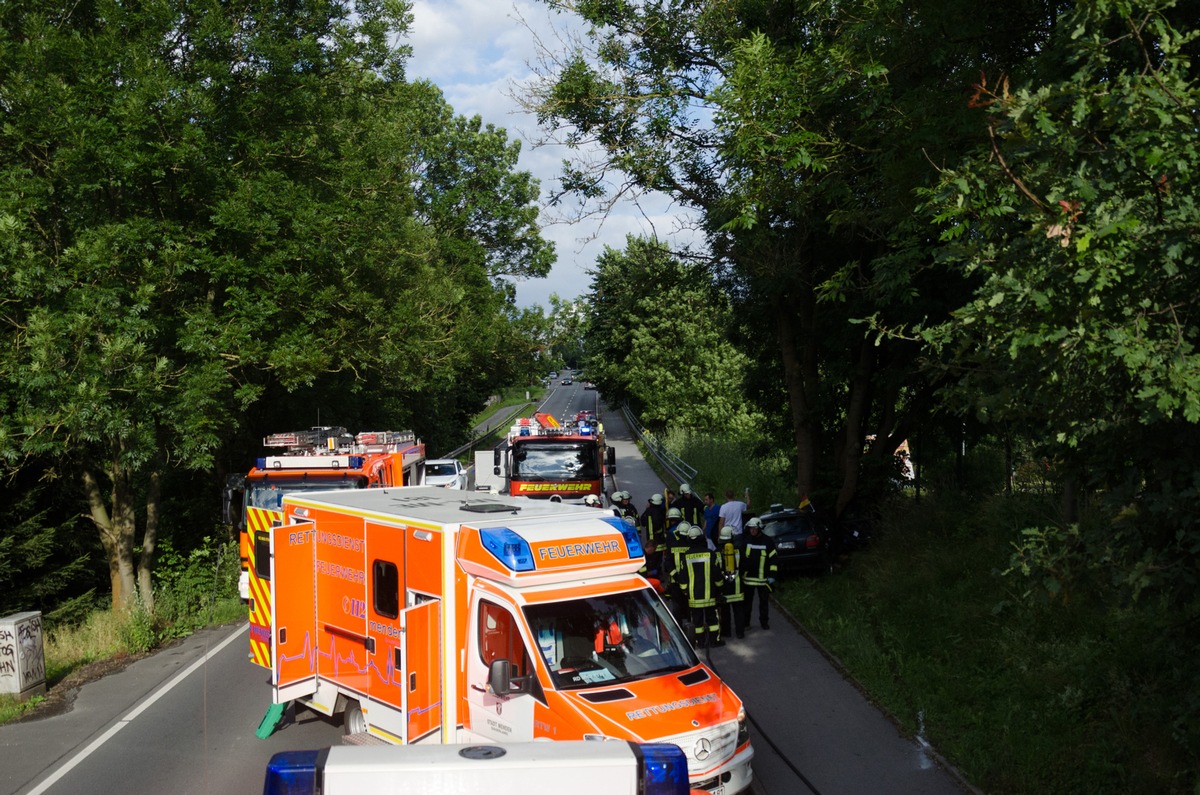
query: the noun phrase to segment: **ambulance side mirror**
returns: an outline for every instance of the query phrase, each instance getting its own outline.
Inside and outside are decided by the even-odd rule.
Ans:
[[[497,476],[501,476],[502,452],[499,448],[494,450],[494,465],[493,474]]]
[[[609,447],[606,452],[607,460],[607,467],[610,473],[616,473],[615,448]]]
[[[512,664],[506,659],[501,658],[492,661],[490,665],[488,683],[494,695],[503,696],[528,692],[530,677],[511,677]]]

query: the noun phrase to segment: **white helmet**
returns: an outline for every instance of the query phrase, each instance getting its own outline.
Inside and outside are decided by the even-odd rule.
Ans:
[[[696,525],[690,525],[686,532],[688,538],[693,540],[701,538],[703,534],[703,529]]]
[[[667,519],[681,519],[683,518],[681,510],[677,508],[671,507],[667,512]]]
[[[627,516],[622,517],[624,523],[630,527],[636,527],[636,523],[633,517]]]
[[[649,498],[649,502],[654,505],[663,505],[663,494],[656,492],[651,494]]]
[[[725,526],[720,529],[719,534],[719,540],[723,542],[732,540],[733,534],[731,526]]]
[[[632,495],[627,491],[621,491],[618,499],[621,501],[626,501],[631,499]]]
[[[686,483],[682,483],[680,486],[681,495],[687,495],[693,493],[690,484]]]
[[[752,527],[757,528],[761,528],[762,526],[761,520],[757,517],[753,517],[747,521],[746,526],[748,528]]]
[[[614,502],[618,502],[624,499],[624,492],[619,490],[615,491],[611,494],[611,500]]]
[[[585,505],[592,506],[600,506],[600,500],[598,496],[594,494],[589,494],[585,496],[583,501]]]

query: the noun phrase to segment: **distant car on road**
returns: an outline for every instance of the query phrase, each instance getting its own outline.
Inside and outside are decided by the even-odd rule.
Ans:
[[[436,486],[458,490],[468,490],[470,486],[470,470],[457,459],[434,459],[426,461],[425,472],[425,485]]]
[[[595,390],[596,388],[593,382],[588,381],[584,383],[583,388],[586,390]]]
[[[564,385],[572,385],[573,382],[572,379],[568,377],[561,380],[561,384]]]
[[[814,512],[792,508],[785,508],[781,505],[772,505],[769,511],[759,516],[764,533],[775,541],[777,553],[776,561],[781,572],[807,571],[817,573],[828,573],[832,571],[833,557],[830,547],[833,532]]]

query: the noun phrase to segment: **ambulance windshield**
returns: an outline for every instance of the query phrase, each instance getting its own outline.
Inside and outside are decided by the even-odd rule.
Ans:
[[[618,683],[686,669],[698,664],[696,656],[662,601],[649,589],[525,606],[524,612],[542,657],[557,689],[574,689]]]
[[[567,440],[556,441],[536,440],[518,443],[513,455],[513,479],[523,481],[560,480],[600,480],[596,443],[592,441]]]

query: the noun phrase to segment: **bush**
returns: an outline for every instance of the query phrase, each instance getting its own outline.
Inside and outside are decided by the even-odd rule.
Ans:
[[[237,617],[242,611],[237,596],[239,561],[237,543],[205,537],[201,546],[184,555],[176,552],[168,540],[161,544],[156,571],[155,608],[155,623],[161,640],[185,635],[207,624]]]

